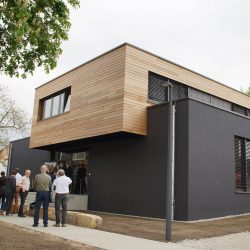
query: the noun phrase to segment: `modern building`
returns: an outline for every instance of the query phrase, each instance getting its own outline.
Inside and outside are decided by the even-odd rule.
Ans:
[[[250,100],[247,95],[193,71],[126,43],[98,57],[93,59],[41,86],[36,89],[32,128],[30,140],[30,148],[48,151],[50,155],[49,163],[62,162],[70,164],[73,169],[72,175],[75,182],[72,192],[81,194],[87,191],[89,210],[148,217],[165,218],[167,146],[168,116],[168,90],[160,85],[169,81],[173,84],[174,114],[174,200],[174,220],[194,220],[246,213],[250,212]],[[83,178],[87,181],[87,190],[83,190]]]

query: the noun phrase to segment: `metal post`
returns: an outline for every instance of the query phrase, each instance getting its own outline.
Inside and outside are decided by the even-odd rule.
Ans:
[[[161,83],[161,87],[168,88],[168,120],[167,122],[168,126],[167,137],[168,149],[167,156],[166,175],[167,173],[166,180],[166,239],[167,241],[171,241],[171,234],[172,218],[173,210],[172,212],[173,194],[172,192],[173,190],[172,184],[173,180],[172,172],[173,156],[173,112],[172,93],[172,89],[173,85],[168,81],[168,82]]]
[[[173,133],[173,114],[172,93],[172,84],[169,83],[168,90],[168,96],[169,94],[168,103],[168,132],[167,136],[168,140],[167,164],[167,171],[166,192],[166,239],[167,241],[171,241],[171,236],[172,216],[172,195],[173,197],[172,190],[172,167],[173,147],[173,139],[172,141]]]

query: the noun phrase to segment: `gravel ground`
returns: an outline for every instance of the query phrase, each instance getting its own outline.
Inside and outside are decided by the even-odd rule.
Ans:
[[[197,240],[187,240],[176,243],[182,246],[192,247],[197,249],[212,250],[250,250],[250,232],[244,232],[242,233],[232,234],[224,236],[218,237],[209,238]]]
[[[178,222],[174,221],[172,224],[172,242],[177,242],[187,240],[195,240],[214,237],[224,236],[228,235],[241,233],[246,232],[250,232],[250,215],[241,215],[243,216],[230,217],[221,219],[202,221],[189,223],[185,222]],[[108,214],[93,212],[103,218],[103,224],[97,229],[105,231],[111,232],[142,238],[154,240],[159,241],[165,241],[165,231],[166,225],[164,220],[159,220],[133,217],[116,215],[112,214]],[[89,210],[87,213],[91,213]],[[250,246],[250,240],[249,243]]]

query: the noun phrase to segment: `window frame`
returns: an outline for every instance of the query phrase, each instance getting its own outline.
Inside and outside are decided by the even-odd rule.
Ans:
[[[69,103],[69,108],[66,112],[65,109],[65,108],[69,98],[71,98],[71,87],[69,87],[55,93],[40,100],[40,104],[41,114],[39,118],[40,121],[42,121],[70,112],[70,105]],[[49,112],[49,116],[45,117],[46,106],[46,102],[51,99],[51,103]],[[55,103],[55,98],[56,98],[59,97],[59,100],[56,108],[56,112],[53,114],[54,107]],[[63,104],[61,103],[64,102]]]
[[[235,173],[234,177],[235,183],[235,193],[249,194],[250,192],[250,139],[238,136],[234,136],[234,142],[235,162],[235,168],[234,166]],[[241,181],[241,186],[238,186],[237,177],[238,179],[240,175]],[[240,162],[240,174],[238,174],[237,175],[239,162]],[[239,152],[239,151],[236,150],[240,150],[240,159],[239,157],[238,159],[236,153]],[[237,148],[239,145],[239,148],[241,149],[236,149],[236,140],[238,140],[238,143]],[[245,186],[242,185],[242,181],[244,185],[245,183]]]

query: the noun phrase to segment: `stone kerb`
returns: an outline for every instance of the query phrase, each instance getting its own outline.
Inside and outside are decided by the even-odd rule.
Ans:
[[[103,220],[100,216],[89,214],[77,212],[69,211],[67,213],[67,224],[90,228],[96,228],[100,226],[101,226]],[[55,222],[55,209],[50,207],[48,209],[48,216],[49,220],[54,220]],[[30,209],[29,206],[25,205],[24,210],[26,215],[30,216],[34,216],[34,209]],[[40,218],[42,218],[43,214],[43,208],[40,208],[40,214],[39,212]]]

